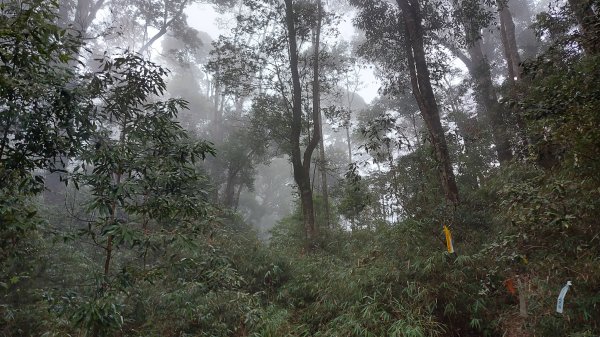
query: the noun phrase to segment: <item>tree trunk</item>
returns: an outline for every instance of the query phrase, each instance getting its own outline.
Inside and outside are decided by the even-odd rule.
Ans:
[[[226,182],[223,194],[223,204],[227,207],[233,207],[234,205],[235,193],[235,181],[237,177],[237,174],[238,170],[235,170],[229,169],[227,175]]]
[[[476,96],[479,104],[485,111],[486,118],[491,128],[498,160],[500,164],[504,164],[512,159],[512,152],[507,130],[506,120],[498,100],[491,76],[490,68],[489,64],[482,51],[481,40],[476,40],[468,50],[471,61],[471,64],[467,66],[471,76],[474,80],[476,84]]]
[[[508,7],[508,4],[501,4],[498,0],[500,22],[501,26],[501,35],[508,71],[509,81],[513,83],[520,80],[522,76],[522,72],[521,61],[516,40],[515,26],[512,15]]]
[[[522,79],[522,73],[521,60],[516,40],[515,27],[512,15],[507,4],[502,5],[499,0],[497,1],[501,26],[501,37],[508,70],[508,79],[512,86],[511,95],[516,96],[515,88],[515,84]],[[519,130],[520,143],[522,143],[521,148],[527,149],[527,144],[530,142],[526,134],[526,127],[521,115],[518,111],[513,111],[514,119]]]
[[[105,251],[106,252],[104,266],[104,275],[107,279],[110,271],[110,266],[111,260],[113,253],[113,235],[109,233],[107,240]],[[119,165],[113,174],[114,176],[114,186],[116,190],[120,189],[121,181],[123,175],[121,166]],[[112,225],[117,219],[118,204],[116,199],[112,201],[111,209],[110,207],[109,221]],[[119,139],[120,144],[124,144],[126,140],[127,135],[125,131],[128,121],[124,120],[121,126],[121,131]],[[107,284],[103,282],[103,287],[107,287]]]
[[[349,123],[347,124],[345,128],[346,130],[347,143],[348,151],[349,164],[352,164],[352,151],[350,135],[350,127]]]
[[[320,168],[322,193],[325,211],[325,225],[330,228],[330,213],[328,193],[328,188],[326,166],[326,161],[323,136],[322,121],[322,115],[320,109],[320,82],[319,78],[320,74],[319,61],[320,45],[321,23],[321,1],[317,0],[317,8],[318,12],[317,17],[317,21],[313,36],[314,37],[313,46],[314,50],[313,59],[313,115],[318,115],[320,129],[319,142]]]
[[[188,1],[182,1],[181,6],[176,13],[173,13],[173,15],[168,21],[166,16],[164,19],[163,24],[157,33],[141,47],[138,53],[142,54],[146,51],[159,39],[166,34],[168,30],[175,20],[182,16],[185,9],[187,5]],[[165,10],[165,17],[167,14]]]
[[[88,37],[88,30],[95,19],[99,10],[104,6],[106,0],[99,0],[95,1],[89,0],[78,0],[75,5],[73,16],[71,16],[70,7],[61,1],[58,10],[57,25],[62,28],[66,29],[72,26],[73,30],[67,30],[68,33],[81,39],[81,41]],[[66,193],[66,184],[62,181],[66,180],[66,175],[62,172],[49,172],[45,174],[44,181],[45,189],[43,193],[43,197],[46,204],[51,206],[60,207],[64,206]],[[61,155],[55,158],[54,163],[59,170],[65,170],[70,160],[69,156]],[[69,61],[69,65],[72,69],[76,69],[78,65],[76,60],[79,55],[79,51],[74,51],[70,56],[73,58]]]
[[[521,55],[523,59],[534,59],[537,55],[538,51],[541,46],[541,41],[536,36],[535,29],[530,26],[529,27],[525,27],[523,31],[517,33],[518,38],[517,41],[522,51]],[[512,10],[511,12],[517,21],[524,21],[529,23],[536,19],[533,13],[533,8],[534,4],[528,1],[512,0]]]
[[[477,158],[477,162],[481,162],[482,160],[478,150],[477,150],[475,142],[476,133],[479,128],[479,121],[474,117],[463,120],[459,118],[455,121],[456,123],[457,133],[462,137],[464,144],[464,154],[468,159],[464,160],[462,163],[457,160],[460,173],[462,170],[463,181],[474,190],[478,190],[479,186],[476,171],[479,171],[470,167],[469,162],[473,162],[473,158]],[[454,115],[465,114],[459,107],[460,103],[457,94],[449,81],[445,77],[449,98],[450,107]]]
[[[321,180],[322,194],[324,203],[325,213],[325,223],[327,227],[331,227],[330,214],[330,210],[328,190],[328,186],[326,166],[326,160],[323,141],[323,135],[321,134],[320,146],[319,147],[320,151],[319,156],[320,154],[320,164]]]
[[[296,28],[294,22],[295,17],[292,0],[284,0],[286,13],[286,21],[289,49],[289,58],[292,81],[292,114],[291,137],[291,155],[295,181],[298,186],[301,202],[304,227],[306,235],[308,250],[314,248],[317,231],[315,224],[314,207],[310,182],[310,167],[312,154],[319,143],[320,137],[320,133],[319,114],[313,110],[313,114],[312,119],[314,124],[312,136],[303,154],[300,147],[300,139],[302,131],[302,90],[300,81],[298,52]]]
[[[440,119],[439,110],[430,80],[429,70],[426,62],[423,31],[421,23],[421,18],[420,7],[418,0],[397,0],[398,5],[401,10],[404,20],[404,27],[406,35],[405,45],[407,56],[407,64],[409,69],[413,94],[417,102],[426,125],[428,129],[432,144],[434,148],[441,181],[445,196],[446,202],[449,206],[456,206],[459,202],[459,195],[445,137],[444,132]]]
[[[238,212],[237,211],[239,206],[240,196],[244,186],[243,184],[239,184],[238,189],[237,189],[235,198],[233,207],[234,211]]]
[[[72,4],[67,1],[59,1],[56,24],[63,29],[69,29],[66,31],[74,36],[79,36],[83,40],[89,36],[88,31],[95,19],[99,11],[105,4],[106,0],[75,0],[75,4]]]

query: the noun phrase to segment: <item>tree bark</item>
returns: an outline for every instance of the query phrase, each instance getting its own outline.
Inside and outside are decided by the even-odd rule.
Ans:
[[[484,114],[491,129],[498,160],[500,164],[504,164],[512,159],[512,152],[507,129],[507,122],[501,105],[499,104],[497,94],[493,84],[489,62],[484,54],[482,44],[482,39],[479,33],[479,24],[471,20],[473,19],[467,17],[463,18],[466,37],[470,44],[468,48],[469,60],[466,64],[470,74],[476,85],[476,98],[480,107],[484,109]],[[520,78],[520,61],[516,46],[516,40],[509,44],[507,41],[508,36],[515,37],[512,17],[505,6],[502,10],[502,37],[503,43],[506,47],[506,53],[509,76],[513,82],[516,77]],[[505,29],[508,24],[513,29],[509,30]],[[515,51],[516,56],[512,55],[513,53],[507,50]],[[512,35],[507,32],[512,32]]]
[[[78,0],[75,10],[75,15],[73,24],[73,28],[80,32],[81,36],[85,38],[87,36],[87,32],[92,23],[95,19],[98,11],[104,6],[105,0],[100,0],[93,2],[90,0]]]
[[[319,123],[320,127],[319,142],[320,170],[321,176],[321,183],[322,193],[325,211],[325,224],[328,228],[331,225],[330,220],[330,212],[328,192],[328,188],[326,166],[326,161],[324,145],[322,123],[322,115],[320,109],[320,65],[319,61],[321,26],[321,0],[317,0],[317,20],[313,35],[314,37],[313,46],[314,50],[313,59],[313,85],[312,89],[313,93],[313,115],[318,115]]]
[[[238,212],[237,211],[239,206],[240,197],[242,190],[244,186],[243,184],[239,184],[238,189],[237,189],[235,198],[233,207],[234,211]]]
[[[227,175],[226,182],[223,195],[223,204],[228,207],[233,208],[234,206],[235,193],[235,189],[237,174],[239,170],[230,168]]]
[[[509,82],[513,83],[520,80],[522,76],[521,58],[520,57],[516,40],[515,26],[512,15],[507,4],[502,4],[498,0],[500,22],[501,26],[501,35],[508,71]]]
[[[498,160],[500,164],[504,164],[512,159],[512,153],[511,146],[508,135],[506,121],[501,106],[498,101],[497,95],[492,81],[489,63],[483,53],[481,45],[481,40],[477,40],[469,47],[468,52],[471,60],[471,64],[468,68],[471,76],[475,81],[477,98],[481,107],[485,110],[485,114],[491,128]]]
[[[349,123],[347,124],[345,128],[346,130],[347,144],[348,150],[348,154],[349,164],[352,164],[352,151],[350,133],[350,127]]]
[[[163,24],[157,33],[141,47],[138,53],[142,54],[147,50],[160,38],[167,33],[168,29],[176,19],[178,19],[183,13],[189,1],[182,1],[181,6],[175,14],[169,19],[166,18],[167,13],[165,9],[165,16],[163,22]]]
[[[412,90],[428,130],[435,153],[441,182],[444,192],[447,205],[456,206],[459,202],[459,195],[445,137],[443,128],[441,124],[439,110],[431,83],[429,70],[426,62],[423,31],[421,20],[420,6],[417,0],[396,0],[404,18],[404,28],[406,35],[405,45],[407,57],[407,63],[410,73]]]
[[[512,86],[511,95],[515,97],[515,84],[522,79],[522,73],[521,60],[516,40],[515,27],[512,15],[508,7],[508,4],[501,4],[499,0],[497,1],[501,26],[501,37],[508,70],[508,78],[509,82]],[[522,117],[518,111],[513,111],[515,121],[518,128],[522,148],[527,148],[528,141],[526,134],[526,129]]]
[[[295,181],[298,186],[301,202],[304,227],[306,235],[308,250],[313,249],[317,233],[315,222],[314,208],[312,192],[310,184],[310,168],[312,155],[320,140],[320,130],[319,117],[313,109],[312,119],[314,124],[312,137],[303,154],[300,147],[300,139],[302,131],[302,90],[300,80],[296,27],[294,21],[295,17],[292,0],[284,0],[286,16],[285,16],[289,49],[289,55],[290,69],[292,80],[292,114],[291,137],[291,155]]]

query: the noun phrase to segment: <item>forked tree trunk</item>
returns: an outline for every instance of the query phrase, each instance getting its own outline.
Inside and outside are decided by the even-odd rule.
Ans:
[[[404,28],[406,35],[405,45],[407,57],[407,63],[410,73],[412,90],[428,130],[435,153],[441,182],[444,192],[447,205],[456,206],[459,202],[459,195],[445,137],[443,128],[441,124],[439,110],[434,94],[430,79],[430,75],[425,56],[423,28],[422,29],[420,7],[418,0],[396,0],[404,18]]]
[[[456,47],[449,44],[444,44],[451,52],[465,64],[476,86],[476,98],[478,105],[482,110],[486,120],[491,129],[498,160],[502,164],[511,160],[513,156],[508,129],[508,125],[503,108],[498,101],[497,93],[492,80],[489,62],[483,53],[481,37],[475,36],[470,36],[466,35],[468,41],[472,43],[467,50],[468,56]],[[464,22],[464,29],[467,35],[471,30],[469,26],[468,18],[463,18]]]
[[[292,80],[292,114],[291,137],[291,153],[294,178],[299,190],[302,210],[304,227],[309,250],[314,247],[317,231],[315,224],[315,220],[313,198],[310,180],[310,168],[312,155],[320,140],[320,133],[319,114],[313,110],[312,119],[314,126],[312,136],[303,154],[300,147],[300,141],[302,129],[302,91],[299,72],[299,63],[294,9],[292,0],[284,0],[285,5],[287,34],[289,47],[289,55],[290,69]]]

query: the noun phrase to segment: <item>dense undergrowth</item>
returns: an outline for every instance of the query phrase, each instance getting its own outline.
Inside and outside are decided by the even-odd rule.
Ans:
[[[370,229],[341,230],[321,229],[319,246],[313,251],[306,251],[300,217],[295,215],[280,221],[268,242],[261,241],[251,229],[230,215],[212,219],[218,224],[190,239],[174,240],[152,257],[152,268],[144,268],[137,253],[124,251],[116,259],[115,287],[108,293],[96,293],[99,285],[78,283],[94,272],[103,259],[83,244],[76,244],[63,234],[47,231],[43,225],[22,242],[10,265],[3,264],[4,270],[12,270],[14,277],[3,282],[2,333],[7,336],[43,335],[48,336],[81,335],[96,324],[102,327],[99,335],[153,336],[596,336],[600,330],[597,319],[600,315],[600,272],[596,198],[590,198],[598,190],[586,190],[568,173],[548,175],[542,170],[516,165],[500,172],[487,186],[468,196],[456,215],[466,220],[454,224],[456,254],[447,254],[439,225],[410,218],[399,223],[374,226]],[[566,298],[564,315],[555,313],[556,299],[561,288],[568,280],[574,283]],[[524,292],[527,317],[519,315],[519,293]]]
[[[0,167],[0,336],[395,336],[418,337],[441,336],[536,336],[551,337],[600,335],[600,140],[600,58],[572,51],[573,36],[564,35],[567,47],[557,44],[526,66],[526,78],[518,95],[507,95],[506,106],[520,123],[514,160],[497,168],[484,158],[476,165],[464,160],[457,141],[451,143],[453,154],[465,169],[457,175],[462,202],[456,209],[445,209],[427,144],[391,164],[398,186],[396,200],[403,203],[403,217],[391,220],[373,207],[373,196],[390,196],[376,184],[390,176],[362,177],[352,170],[338,188],[332,226],[325,227],[321,196],[315,196],[319,234],[314,246],[307,245],[300,210],[280,220],[265,241],[237,214],[208,199],[214,188],[202,160],[215,153],[211,144],[189,135],[175,120],[179,109],[188,105],[180,99],[155,101],[166,89],[164,68],[131,53],[96,60],[104,67],[89,75],[62,68],[80,45],[52,23],[54,12],[40,1],[35,8],[24,13],[5,7],[13,22],[0,22],[1,42],[12,39],[27,47],[14,51],[16,43],[0,44],[14,77],[2,75],[0,105],[17,127],[4,127]],[[60,172],[69,183],[63,203],[52,202],[44,192],[42,170]],[[447,253],[441,222],[452,224],[455,254]],[[558,293],[568,280],[573,284],[565,298],[564,314],[555,312]],[[78,157],[74,170],[56,165],[56,157]],[[32,35],[21,37],[20,32],[33,26]]]
[[[415,220],[354,231],[322,229],[319,247],[313,252],[306,252],[301,220],[297,215],[282,220],[273,231],[269,242],[259,241],[252,230],[230,216],[224,217],[208,232],[189,242],[176,242],[157,257],[154,267],[147,270],[135,265],[127,254],[119,258],[118,286],[109,294],[90,295],[83,284],[77,284],[80,275],[93,272],[94,256],[61,241],[37,238],[23,263],[38,261],[26,280],[18,280],[7,286],[13,300],[10,307],[3,306],[3,335],[75,335],[97,320],[102,327],[101,335],[150,336],[596,336],[600,328],[596,318],[600,316],[598,233],[593,233],[593,213],[582,212],[581,189],[569,188],[567,178],[548,177],[540,170],[511,167],[470,198],[486,206],[487,223],[455,223],[455,254],[446,253],[441,231],[430,231],[430,224]],[[566,298],[564,315],[555,313],[557,294],[568,279],[574,283]],[[527,317],[519,316],[519,292],[524,292]],[[464,204],[459,213],[470,214]],[[33,317],[37,318],[35,324],[26,323]]]
[[[215,218],[195,235],[172,240],[165,236],[154,238],[166,246],[153,252],[151,267],[144,267],[140,251],[124,251],[117,256],[113,288],[107,293],[100,292],[102,279],[85,277],[96,274],[103,257],[84,243],[77,243],[65,232],[51,231],[39,217],[38,229],[20,240],[16,254],[4,260],[3,270],[13,277],[2,280],[2,334],[6,336],[43,335],[47,336],[80,335],[100,325],[99,335],[157,336],[594,336],[599,333],[600,295],[600,238],[597,227],[599,191],[589,180],[582,180],[567,169],[548,172],[525,165],[516,164],[500,171],[484,188],[465,196],[465,201],[458,211],[454,229],[456,254],[447,254],[439,225],[416,219],[349,231],[321,228],[318,248],[313,252],[306,252],[300,217],[295,215],[280,221],[268,242],[260,241],[251,229],[230,215]],[[567,280],[574,283],[566,298],[564,315],[555,313],[556,297]],[[519,297],[522,291],[526,304],[526,317],[520,316]]]

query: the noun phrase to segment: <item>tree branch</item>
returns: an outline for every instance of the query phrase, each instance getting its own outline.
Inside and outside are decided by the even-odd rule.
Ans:
[[[167,33],[168,29],[176,19],[178,19],[182,14],[187,5],[188,1],[183,1],[180,8],[170,20],[166,21],[160,29],[158,33],[157,33],[137,51],[141,54],[147,50],[159,39]]]

